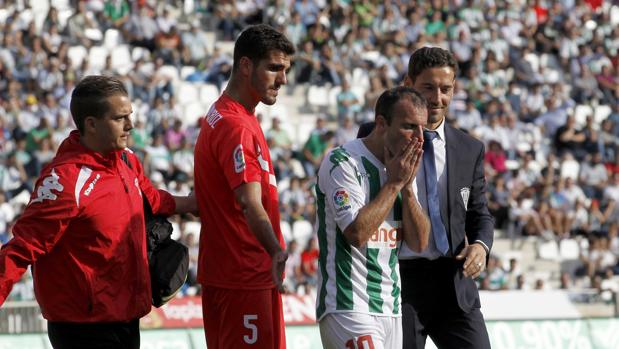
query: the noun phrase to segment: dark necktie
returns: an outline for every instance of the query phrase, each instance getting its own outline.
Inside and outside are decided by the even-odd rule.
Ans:
[[[437,137],[437,133],[430,131],[424,131],[423,157],[423,161],[425,177],[427,205],[431,225],[431,229],[437,251],[438,250],[445,256],[449,250],[449,245],[445,228],[441,218],[438,187],[434,150],[432,140]]]

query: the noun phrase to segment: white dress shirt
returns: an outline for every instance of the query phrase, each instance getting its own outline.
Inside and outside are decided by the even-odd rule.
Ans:
[[[434,149],[435,162],[439,196],[439,201],[442,212],[447,212],[446,208],[447,202],[447,184],[446,155],[445,128],[445,122],[443,118],[443,121],[436,130],[437,136],[431,141]],[[399,255],[399,259],[408,259],[425,258],[431,260],[441,257],[443,255],[436,248],[432,232],[430,232],[428,247],[420,253],[415,252],[408,248],[407,244],[403,242]],[[414,193],[421,206],[427,214],[428,206],[427,200],[424,167],[422,163],[412,184]],[[445,225],[445,230],[449,233],[449,229],[446,217],[442,217],[443,224]]]

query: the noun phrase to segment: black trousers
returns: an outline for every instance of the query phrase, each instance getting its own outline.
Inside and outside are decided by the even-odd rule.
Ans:
[[[475,307],[467,312],[463,311],[458,304],[453,278],[462,263],[450,258],[440,258],[434,261],[422,260],[400,260],[400,270],[402,281],[402,320],[404,349],[424,349],[428,335],[439,349],[490,349],[489,337],[482,314],[479,307]],[[465,292],[478,292],[474,289]]]
[[[139,318],[128,322],[92,323],[48,322],[48,336],[54,349],[140,349]]]

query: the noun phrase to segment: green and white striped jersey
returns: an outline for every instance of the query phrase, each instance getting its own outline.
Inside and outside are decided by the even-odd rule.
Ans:
[[[334,149],[324,158],[318,173],[318,182],[316,186],[318,235],[320,251],[319,262],[317,302],[317,319],[320,320],[325,314],[336,312],[356,312],[374,315],[401,316],[401,289],[397,255],[401,241],[401,228],[402,203],[399,195],[387,218],[376,231],[366,245],[360,248],[356,248],[350,245],[342,233],[346,227],[355,220],[360,209],[374,199],[387,178],[385,167],[366,147],[362,140],[356,139]]]

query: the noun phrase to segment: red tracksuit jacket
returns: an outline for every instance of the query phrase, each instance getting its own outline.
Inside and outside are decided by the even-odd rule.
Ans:
[[[119,151],[103,156],[84,147],[79,141],[79,133],[74,131],[61,145],[55,158],[42,172],[26,209],[13,228],[14,238],[0,249],[0,305],[4,302],[14,284],[26,270],[28,265],[32,265],[35,293],[44,317],[51,321],[76,322],[100,322],[127,321],[144,316],[151,310],[151,292],[146,247],[142,192],[147,196],[154,212],[166,215],[173,213],[176,204],[169,193],[155,189],[145,176],[139,160],[130,151],[126,151],[133,170],[122,161]]]

